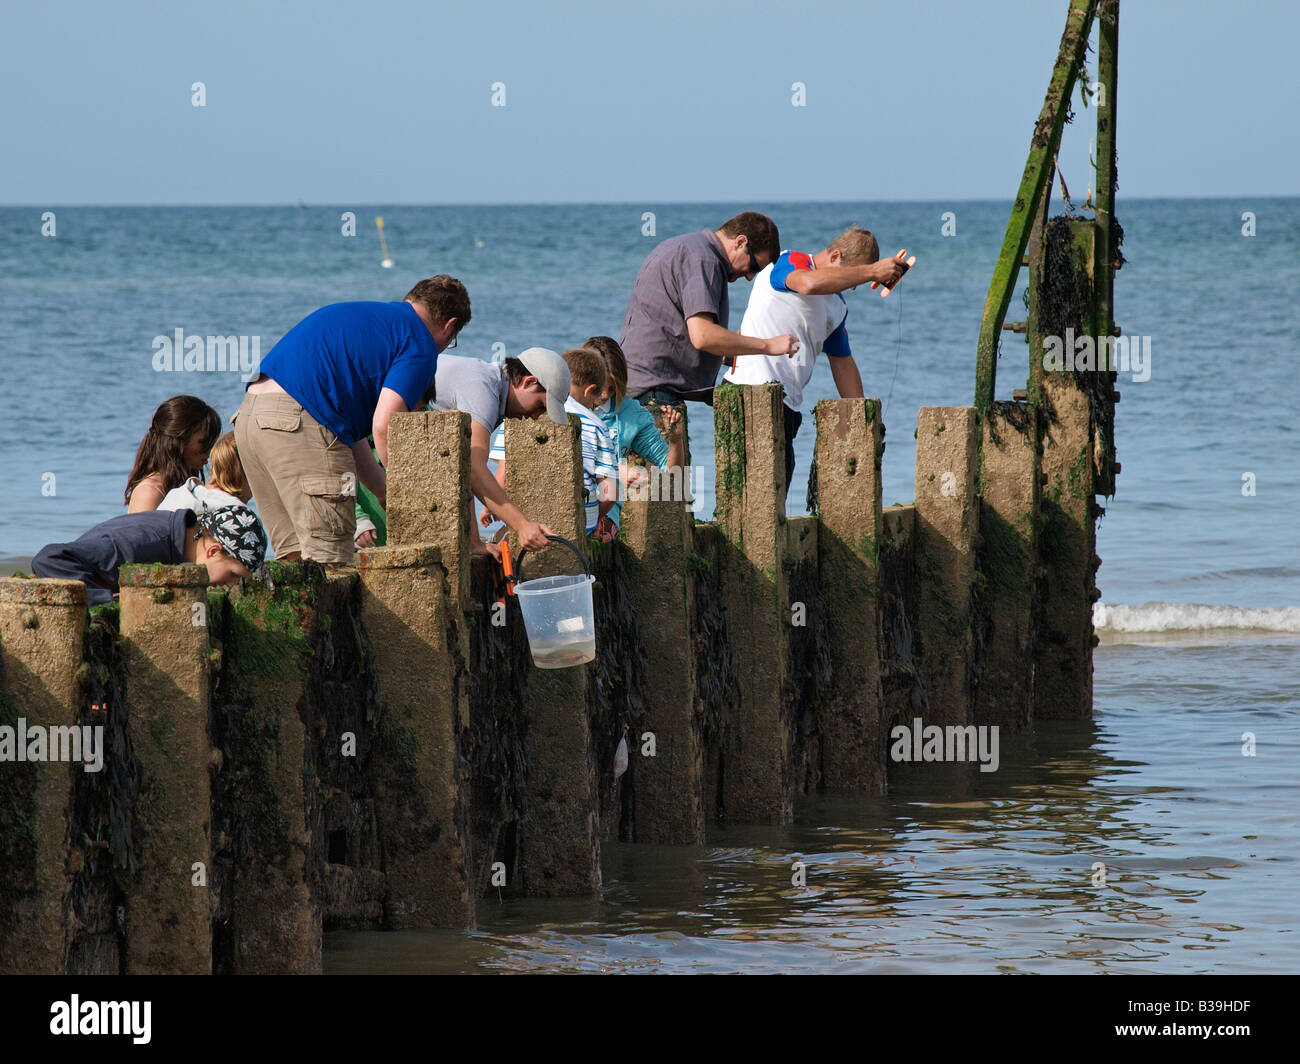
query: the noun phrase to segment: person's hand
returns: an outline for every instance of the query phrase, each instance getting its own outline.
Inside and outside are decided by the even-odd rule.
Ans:
[[[618,529],[612,520],[608,515],[603,515],[599,519],[594,533],[599,541],[607,543],[612,541],[616,538]]]
[[[356,547],[360,549],[374,547],[376,544],[376,533],[374,529],[367,529],[357,535],[355,541]]]
[[[681,428],[683,420],[682,413],[674,407],[664,407],[663,419],[667,442],[672,443],[680,440]]]
[[[485,506],[479,516],[479,523],[485,528],[490,526],[496,519],[490,510],[489,511]]]
[[[900,252],[898,257],[883,259],[872,265],[872,287],[874,288],[880,285],[891,288],[896,284],[906,270],[905,262],[903,257],[904,253]]]
[[[500,563],[501,557],[500,545],[495,543],[487,543],[475,537],[471,537],[470,549],[472,555],[479,555],[490,556]]]
[[[547,537],[554,534],[551,529],[543,524],[524,519],[515,530],[521,547],[528,550],[539,551],[550,545],[550,541]]]
[[[629,489],[638,489],[649,484],[649,472],[644,466],[625,464],[623,468],[625,486]]]
[[[798,352],[800,345],[798,340],[791,334],[782,334],[765,341],[765,353],[772,356],[788,355],[793,356]]]

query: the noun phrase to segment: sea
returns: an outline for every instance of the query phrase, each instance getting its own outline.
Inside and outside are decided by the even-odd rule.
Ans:
[[[1002,737],[999,771],[941,778],[919,766],[897,766],[885,798],[802,798],[788,828],[717,827],[705,847],[604,846],[602,895],[578,900],[484,898],[473,931],[327,934],[327,972],[1083,972],[1212,973],[1300,971],[1300,786],[1300,377],[1300,198],[1119,200],[1126,263],[1115,279],[1115,318],[1126,336],[1149,343],[1150,364],[1120,374],[1115,436],[1122,472],[1100,524],[1094,719],[1039,723],[1027,735]],[[0,351],[12,373],[0,393],[0,573],[26,570],[33,553],[124,511],[121,492],[154,408],[172,394],[198,394],[228,418],[239,404],[247,366],[198,371],[170,368],[161,354],[180,337],[241,337],[249,360],[317,307],[342,300],[399,300],[417,279],[446,271],[466,283],[474,311],[456,352],[491,360],[537,345],[563,350],[596,333],[618,337],[637,267],[659,239],[715,226],[742,209],[764,210],[778,222],[784,247],[816,252],[852,222],[872,229],[886,255],[905,247],[918,263],[887,300],[865,287],[848,294],[848,330],[867,393],[885,403],[884,503],[913,499],[917,409],[972,403],[979,319],[1011,206],[1009,202],[757,203],[490,206],[0,207]],[[690,405],[689,432],[698,519],[712,514],[712,420],[707,406]],[[1000,348],[997,398],[1025,385],[1029,353],[1023,337],[1007,332]],[[810,416],[796,442],[798,464],[786,512],[803,514],[814,433]],[[822,359],[805,396],[805,409],[836,391]],[[739,328],[750,285],[731,286],[732,328]],[[382,216],[391,268],[384,268],[375,219]],[[1007,320],[1023,318],[1023,276]]]

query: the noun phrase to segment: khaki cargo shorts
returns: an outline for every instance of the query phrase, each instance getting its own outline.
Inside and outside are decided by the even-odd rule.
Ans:
[[[235,440],[248,483],[277,558],[293,552],[321,563],[352,564],[355,554],[355,510],[357,477],[353,452],[333,432],[319,423],[292,397],[284,393],[247,394],[233,419]]]

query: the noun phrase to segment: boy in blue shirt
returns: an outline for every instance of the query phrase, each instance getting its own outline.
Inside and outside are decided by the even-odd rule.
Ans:
[[[86,584],[88,605],[109,603],[119,590],[118,575],[121,565],[133,563],[202,564],[207,568],[210,586],[231,585],[248,576],[262,564],[267,544],[266,535],[256,515],[247,506],[225,506],[198,514],[190,509],[145,511],[116,517],[93,527],[73,542],[48,544],[32,560],[32,573],[39,577],[81,580]]]

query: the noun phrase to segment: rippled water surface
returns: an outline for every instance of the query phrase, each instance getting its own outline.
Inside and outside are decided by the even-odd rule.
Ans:
[[[1275,634],[1210,645],[1192,641],[1105,645],[1096,654],[1096,719],[1090,723],[1042,722],[1033,734],[1002,740],[1000,770],[985,774],[939,765],[917,765],[892,773],[888,798],[800,801],[792,827],[715,829],[706,848],[606,844],[602,900],[483,900],[476,932],[333,933],[326,938],[326,967],[330,972],[1042,972],[1223,973],[1300,971],[1300,911],[1295,882],[1300,856],[1300,669],[1300,638]],[[791,887],[792,863],[807,865],[807,887]],[[1255,735],[1255,756],[1242,756],[1245,732]]]

